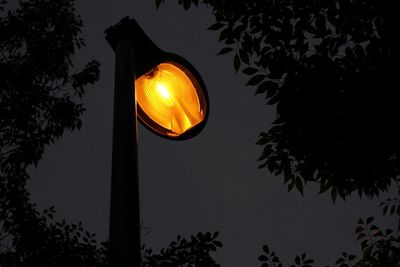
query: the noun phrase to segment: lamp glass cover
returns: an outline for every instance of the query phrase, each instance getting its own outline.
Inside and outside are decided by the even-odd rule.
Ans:
[[[138,114],[141,120],[160,134],[173,137],[178,136],[186,132],[204,120],[205,116],[205,98],[201,88],[193,75],[184,67],[176,63],[162,63],[137,79],[135,82],[137,101],[139,108]]]

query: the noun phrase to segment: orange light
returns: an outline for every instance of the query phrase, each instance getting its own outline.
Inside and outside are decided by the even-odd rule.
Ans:
[[[138,78],[135,82],[137,101],[139,109],[138,115],[142,121],[160,134],[175,137],[180,135],[186,132],[204,120],[205,116],[205,98],[198,83],[192,74],[181,65],[174,63],[161,63],[150,71]]]

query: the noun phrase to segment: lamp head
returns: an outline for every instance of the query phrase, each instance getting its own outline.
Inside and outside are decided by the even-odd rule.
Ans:
[[[196,135],[203,129],[208,118],[209,106],[207,91],[204,83],[200,75],[194,67],[184,58],[174,54],[165,52],[156,46],[138,25],[134,19],[125,18],[118,24],[106,30],[106,38],[115,51],[118,43],[119,38],[129,38],[135,50],[135,75],[136,73],[135,85],[137,105],[137,113],[140,121],[150,130],[158,135],[169,139],[178,140],[182,140],[190,138]]]

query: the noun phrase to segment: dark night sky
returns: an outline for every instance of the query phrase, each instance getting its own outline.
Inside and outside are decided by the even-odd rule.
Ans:
[[[34,200],[41,209],[55,204],[58,218],[66,218],[71,222],[83,221],[84,225],[103,239],[108,235],[109,198],[110,194],[112,125],[114,69],[114,54],[104,38],[103,31],[126,15],[135,18],[152,39],[163,49],[184,56],[198,69],[207,85],[211,104],[209,121],[202,133],[192,140],[177,142],[165,140],[140,127],[139,140],[141,211],[144,226],[151,228],[151,232],[143,238],[143,242],[156,249],[166,246],[179,234],[186,236],[199,231],[221,231],[220,239],[225,245],[214,255],[219,264],[228,267],[260,266],[257,260],[263,244],[271,245],[286,264],[304,251],[316,260],[316,266],[333,264],[343,251],[359,253],[354,233],[355,223],[361,217],[380,215],[378,199],[371,201],[354,196],[345,202],[340,199],[334,206],[328,194],[318,196],[316,187],[308,185],[304,198],[297,192],[288,193],[280,178],[273,177],[264,169],[258,170],[256,161],[261,152],[261,147],[254,144],[259,133],[268,129],[274,117],[274,108],[266,105],[263,97],[253,96],[254,88],[245,87],[246,76],[234,73],[231,56],[215,56],[222,46],[217,43],[218,34],[205,29],[215,21],[209,9],[203,7],[185,12],[175,1],[169,1],[157,11],[153,0],[127,0],[123,1],[87,0],[77,2],[77,11],[81,14],[85,24],[83,34],[88,46],[76,56],[76,67],[82,66],[89,59],[98,59],[102,64],[102,79],[88,90],[84,100],[87,110],[83,118],[83,128],[80,132],[67,133],[56,144],[49,147],[37,169],[29,169],[32,179],[28,186]],[[395,224],[387,219],[378,221],[387,227]]]

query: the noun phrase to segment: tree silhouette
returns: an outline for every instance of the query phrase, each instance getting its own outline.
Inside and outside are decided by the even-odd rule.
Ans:
[[[398,224],[397,230],[389,229],[382,229],[372,222],[376,219],[373,217],[369,217],[364,220],[360,219],[357,223],[355,231],[357,239],[360,243],[363,254],[359,257],[353,254],[345,252],[335,261],[334,266],[341,267],[398,267],[400,264],[400,220]],[[276,252],[272,250],[265,244],[263,247],[263,254],[257,259],[262,263],[262,267],[281,267],[283,266]],[[397,198],[393,199],[386,199],[381,205],[383,211],[383,215],[389,215],[400,219],[400,199]],[[315,262],[304,253],[300,256],[296,256],[294,260],[295,264],[288,267],[311,267]]]
[[[80,17],[74,14],[74,1],[66,0],[47,1],[43,0],[22,1],[13,9],[7,8],[7,1],[0,2],[0,158],[0,265],[5,266],[90,266],[103,261],[99,258],[103,248],[93,241],[93,235],[85,232],[81,225],[53,222],[54,207],[39,213],[31,201],[25,187],[29,176],[26,172],[27,167],[32,164],[36,165],[41,158],[45,147],[56,140],[67,130],[73,130],[81,126],[80,116],[84,111],[80,98],[84,95],[85,87],[99,80],[99,62],[91,61],[80,71],[73,67],[72,58],[76,50],[85,45],[79,35],[82,24]]]
[[[85,109],[80,101],[88,85],[96,82],[100,76],[100,64],[93,60],[80,70],[74,67],[73,60],[76,51],[85,45],[81,37],[82,19],[75,13],[74,0],[20,0],[15,8],[10,8],[7,1],[1,0],[0,5],[0,266],[20,267],[31,266],[86,266],[108,266],[108,243],[96,240],[95,235],[85,230],[81,223],[75,224],[54,220],[55,207],[51,207],[40,212],[30,200],[26,185],[29,176],[26,170],[32,164],[37,165],[46,147],[62,136],[65,131],[73,131],[81,127],[81,116]],[[216,240],[217,234],[201,233],[188,240],[182,238],[157,254],[143,246],[143,267],[163,266],[178,261],[180,265],[173,266],[217,266],[209,253],[222,244]]]
[[[399,24],[393,3],[389,1],[367,0],[229,0],[179,0],[178,4],[187,9],[200,3],[207,5],[213,12],[216,22],[208,29],[220,31],[219,39],[225,46],[218,54],[232,53],[234,69],[250,77],[246,85],[256,87],[255,94],[264,94],[268,105],[276,105],[277,117],[269,131],[261,133],[257,144],[265,147],[259,159],[261,168],[267,168],[271,173],[282,176],[290,191],[295,188],[302,193],[306,182],[314,182],[320,184],[320,194],[329,190],[334,202],[338,196],[344,199],[353,192],[372,198],[387,190],[393,181],[398,183],[400,179],[400,127],[396,127],[400,108],[398,101],[400,94],[395,86],[397,73],[399,69],[399,39],[396,34]],[[358,221],[355,231],[364,254],[360,257],[344,252],[334,265],[341,267],[357,266],[362,267],[400,266],[400,198],[386,199],[381,205],[385,216],[389,213],[399,220],[398,229],[381,229],[373,223],[373,217]],[[265,245],[259,260],[263,266],[283,267],[276,252]],[[293,267],[310,267],[315,262],[304,253],[295,257]],[[155,0],[157,8],[165,0]]]
[[[397,30],[398,24],[391,1],[363,0],[302,1],[290,0],[245,1],[203,0],[202,2],[211,8],[217,22],[208,29],[221,31],[219,40],[226,45],[219,54],[233,53],[234,68],[250,77],[247,85],[256,87],[255,94],[264,94],[268,104],[276,106],[277,118],[268,132],[261,133],[258,143],[264,147],[260,160],[260,168],[268,168],[271,173],[282,176],[290,191],[295,187],[302,193],[305,182],[319,183],[321,193],[329,190],[334,201],[338,195],[344,198],[353,192],[370,197],[377,196],[382,191],[386,191],[393,180],[399,179],[400,128],[396,124],[399,112],[399,93],[395,87],[399,61]],[[179,0],[185,9],[198,4],[198,0]],[[156,0],[157,6],[164,1]]]
[[[214,259],[210,255],[211,251],[216,251],[217,247],[222,247],[222,243],[216,239],[219,233],[217,231],[213,234],[207,232],[204,234],[200,232],[196,235],[192,235],[189,240],[178,236],[176,241],[171,242],[169,246],[165,249],[162,249],[158,254],[154,254],[152,250],[143,246],[142,267],[154,267],[156,266],[165,267],[219,267],[220,265],[216,263]]]

